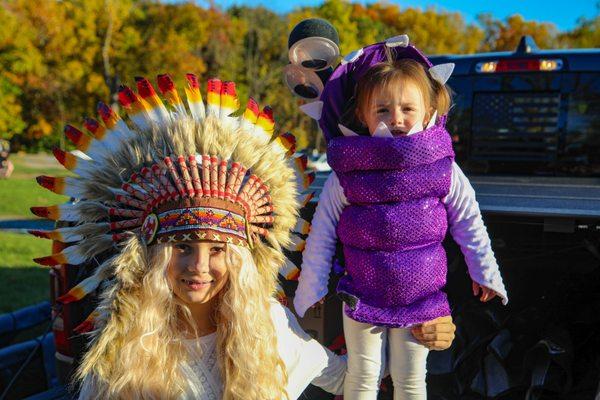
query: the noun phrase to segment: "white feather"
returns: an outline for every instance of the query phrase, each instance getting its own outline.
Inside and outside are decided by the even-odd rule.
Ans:
[[[71,154],[75,156],[84,160],[88,161],[92,160],[87,154],[77,149],[75,150],[70,151]]]
[[[294,232],[300,233],[304,233],[304,228],[307,227],[310,229],[310,223],[304,219],[300,217],[298,217],[297,222],[295,226],[292,230]]]
[[[86,259],[82,253],[83,251],[79,245],[75,245],[65,248],[62,252],[67,260],[68,264],[75,265],[79,265],[86,261]]]
[[[206,117],[206,113],[205,108],[203,101],[194,102],[188,99],[188,105],[193,118],[197,121],[202,121]],[[184,115],[183,112],[182,115]]]
[[[60,220],[68,222],[79,222],[81,218],[81,215],[79,211],[79,207],[80,203],[68,203],[59,205],[60,215]]]
[[[279,273],[287,279],[292,276],[296,274],[299,270],[299,269],[293,262],[286,258],[285,260],[285,264],[280,268]]]
[[[134,115],[129,115],[131,122],[132,122],[142,131],[146,131],[150,130],[150,129],[152,122],[148,115],[145,111],[141,111]]]
[[[76,242],[82,240],[83,238],[82,234],[77,233],[79,226],[75,226],[77,227],[67,227],[56,229],[51,232],[56,232],[60,233],[64,243]]]
[[[301,247],[303,246],[305,241],[300,236],[293,234],[291,235],[290,236],[291,242],[289,245],[285,246],[286,249],[290,251],[302,251]]]

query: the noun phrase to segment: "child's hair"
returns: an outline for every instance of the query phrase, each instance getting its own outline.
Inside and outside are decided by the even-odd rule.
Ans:
[[[402,59],[395,61],[387,61],[378,64],[369,69],[366,73],[359,81],[356,88],[356,112],[359,119],[363,119],[367,109],[370,105],[373,94],[377,90],[388,90],[392,88],[396,90],[401,87],[402,82],[409,80],[415,84],[422,94],[426,110],[437,110],[439,116],[447,114],[451,104],[451,97],[448,88],[431,77],[424,65],[417,61],[412,59]]]
[[[112,286],[108,286],[103,292],[100,305],[101,310],[113,310],[97,318],[93,340],[77,372],[77,379],[83,381],[80,398],[97,400],[150,398],[159,399],[198,398],[206,383],[200,381],[190,366],[192,359],[183,342],[183,321],[193,328],[193,321],[190,309],[173,294],[166,273],[172,253],[172,244],[157,244],[147,249],[135,235],[124,245],[129,248],[114,259],[114,267],[121,271]],[[258,263],[264,257],[254,257],[248,248],[232,245],[226,245],[226,258],[229,277],[225,287],[219,293],[216,319],[217,323],[217,353],[223,384],[223,400],[259,399],[287,399],[287,376],[285,365],[278,352],[276,332],[269,310],[271,302],[270,280],[262,276]]]

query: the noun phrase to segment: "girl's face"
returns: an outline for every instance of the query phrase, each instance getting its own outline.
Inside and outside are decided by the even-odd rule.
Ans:
[[[226,284],[228,277],[228,272],[226,258],[226,244],[218,242],[181,242],[173,245],[171,258],[167,270],[167,276],[173,291],[178,298],[188,305],[208,302],[216,296]]]
[[[371,97],[370,103],[362,114],[361,120],[367,127],[370,134],[373,134],[380,122],[384,122],[390,130],[393,136],[402,136],[407,134],[414,125],[418,123],[425,126],[430,114],[426,107],[422,94],[419,88],[416,84],[409,80],[404,82],[399,90],[385,90],[375,89]]]

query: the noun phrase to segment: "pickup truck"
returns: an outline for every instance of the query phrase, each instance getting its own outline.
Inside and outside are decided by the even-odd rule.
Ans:
[[[598,347],[600,331],[600,182],[600,49],[539,50],[531,37],[523,37],[514,52],[429,57],[434,64],[452,62],[457,64],[448,85],[455,91],[454,106],[449,115],[448,128],[452,135],[458,164],[469,176],[488,227],[511,299],[510,307],[495,314],[505,319],[497,325],[500,333],[495,339],[505,334],[505,338],[488,344],[488,355],[479,356],[480,370],[468,385],[471,391],[491,397],[521,390],[529,398],[544,398],[552,393],[571,399],[594,397],[600,376]],[[457,279],[450,270],[448,290],[451,300],[464,301],[453,293]],[[486,379],[483,386],[475,380],[492,374],[495,379]],[[449,258],[457,250],[448,245]],[[503,346],[512,350],[505,353],[496,350]]]
[[[478,194],[482,210],[489,213],[566,219],[574,229],[582,223],[588,224],[588,229],[596,229],[596,225],[589,225],[600,216],[600,84],[600,49],[554,50],[539,50],[530,37],[523,37],[515,52],[494,53],[460,56],[447,56],[431,57],[433,64],[452,62],[457,65],[448,84],[455,92],[454,107],[449,116],[448,129],[453,135],[457,161],[471,178]]]

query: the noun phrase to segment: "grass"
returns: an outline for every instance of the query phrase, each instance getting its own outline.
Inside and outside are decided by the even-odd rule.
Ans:
[[[56,161],[51,153],[40,153],[34,154],[18,153],[16,154],[11,154],[10,159],[15,167],[12,175],[10,179],[33,179],[40,174],[44,174],[54,176],[64,176],[70,173]]]
[[[65,202],[68,199],[64,196],[57,195],[39,186],[34,178],[39,175],[60,176],[68,175],[69,173],[53,159],[51,155],[45,154],[38,154],[34,155],[24,154],[14,154],[10,158],[16,168],[9,179],[4,179],[0,180],[0,219],[28,219],[37,218],[30,212],[29,208],[33,206],[46,206]]]
[[[49,299],[49,272],[48,268],[38,266],[31,259],[51,254],[51,242],[47,240],[36,238],[27,234],[11,233],[4,231],[0,231],[0,281],[2,285],[0,292],[0,314],[8,312]],[[0,180],[0,219],[32,219],[37,218],[28,210],[32,206],[44,206],[63,203],[68,199],[64,196],[59,196],[39,186],[34,179],[39,175],[64,176],[69,174],[50,154],[11,154],[10,159],[16,168],[10,178]]]
[[[49,268],[37,266],[32,260],[33,258],[51,254],[51,245],[50,241],[33,237],[29,235],[0,232],[0,282],[2,282],[2,290],[0,290],[0,314],[13,311],[26,306],[38,303],[45,300],[49,300]]]

